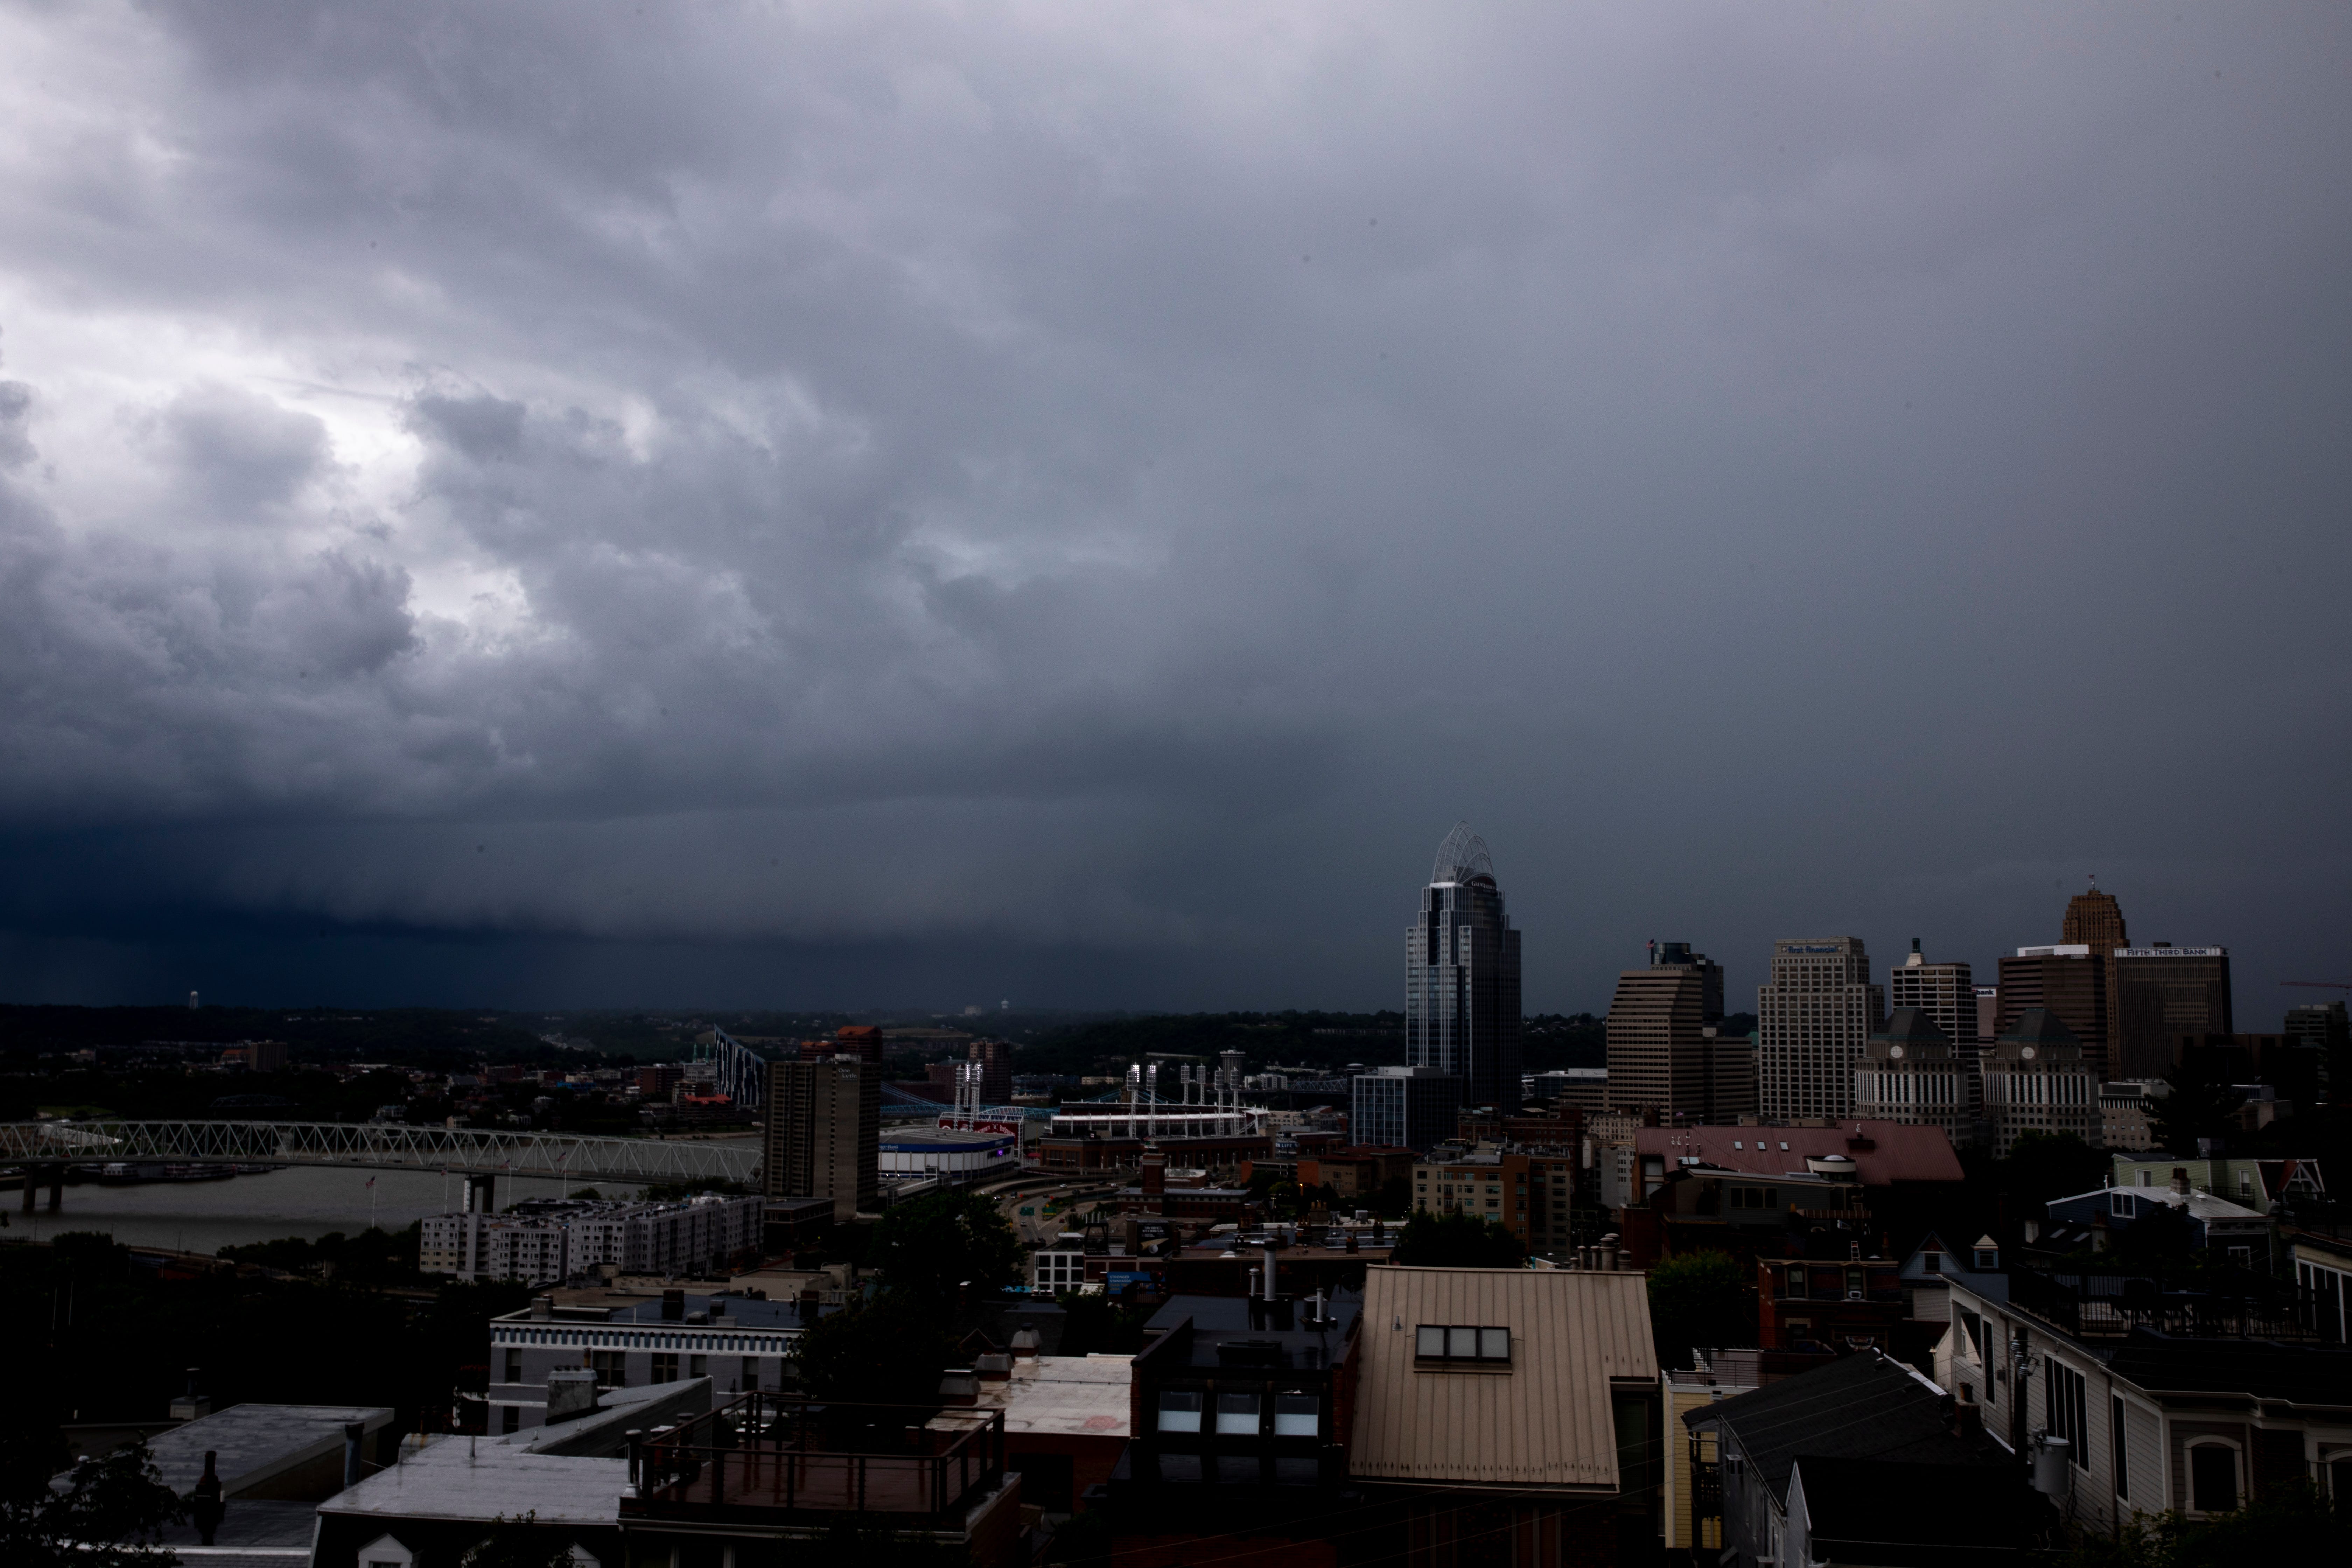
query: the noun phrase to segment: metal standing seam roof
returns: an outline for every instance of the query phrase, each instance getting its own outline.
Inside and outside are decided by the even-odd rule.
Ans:
[[[1420,1268],[1381,1265],[1368,1269],[1358,1401],[1349,1468],[1359,1478],[1437,1484],[1548,1487],[1612,1492],[1619,1485],[1611,1379],[1655,1383],[1657,1369],[1643,1275],[1632,1273]],[[1507,1326],[1513,1338],[1510,1372],[1416,1370],[1414,1330],[1422,1324]]]

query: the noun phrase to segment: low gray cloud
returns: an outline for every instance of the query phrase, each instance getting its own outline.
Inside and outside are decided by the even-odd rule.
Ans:
[[[2341,959],[2346,679],[2347,253],[2344,18],[2287,6],[2212,18],[2012,9],[1192,7],[1174,11],[286,5],[210,11],[98,6],[0,18],[0,58],[31,134],[0,167],[0,833],[15,843],[138,844],[140,872],[43,869],[13,894],[21,987],[48,986],[42,932],[288,919],[443,941],[734,945],[747,1000],[783,953],[841,942],[989,954],[1070,1001],[1376,1005],[1394,999],[1396,935],[1435,838],[1459,816],[1486,831],[1528,937],[1532,1003],[1593,1006],[1649,936],[1686,937],[1753,973],[1774,933],[1833,929],[1977,957],[2053,935],[2063,893],[2091,869],[2179,939],[2232,942],[2254,986]],[[782,1000],[854,1001],[803,965]],[[430,960],[384,973],[432,994]]]

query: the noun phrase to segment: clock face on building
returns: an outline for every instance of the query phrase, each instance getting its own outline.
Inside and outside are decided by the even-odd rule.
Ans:
[[[1903,1058],[1905,1052],[1905,1047],[1899,1045],[1891,1046],[1889,1052],[1890,1058],[1898,1060]]]
[[[2033,1059],[2036,1054],[2036,1047],[2030,1046],[2021,1047],[2021,1058],[2029,1060]]]

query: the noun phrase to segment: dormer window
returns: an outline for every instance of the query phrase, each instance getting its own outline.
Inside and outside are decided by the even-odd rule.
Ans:
[[[1416,1361],[1422,1363],[1447,1363],[1508,1366],[1510,1360],[1510,1331],[1507,1327],[1437,1325],[1419,1325],[1416,1331]]]

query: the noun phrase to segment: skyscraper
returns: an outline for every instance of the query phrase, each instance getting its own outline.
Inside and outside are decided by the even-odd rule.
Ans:
[[[2082,942],[2023,947],[1999,960],[1999,1021],[1996,1038],[2008,1037],[2028,1011],[2043,1007],[2063,1022],[2083,1061],[2102,1079],[2111,1075],[2107,1066],[2107,986],[2113,962]]]
[[[833,1199],[837,1221],[846,1222],[862,1209],[873,1210],[878,1197],[878,1136],[881,1070],[871,1062],[845,1056],[771,1064],[766,1105],[763,1183],[767,1198],[814,1196]]]
[[[981,1095],[983,1104],[993,1108],[1010,1104],[1013,1094],[1013,1047],[1010,1041],[984,1039],[972,1042],[969,1047],[969,1060],[982,1067]]]
[[[1420,918],[1407,931],[1406,1050],[1408,1066],[1430,1068],[1463,1080],[1461,1101],[1465,1106],[1491,1106],[1507,1112],[1518,1109],[1521,1089],[1521,991],[1520,933],[1511,927],[1485,841],[1461,822],[1444,838],[1423,896]]]
[[[2118,1079],[2158,1079],[2170,1073],[2179,1035],[2229,1035],[2234,1032],[2230,960],[2226,947],[2183,947],[2158,942],[2146,948],[2118,947],[2108,954],[2107,1076]]]
[[[2087,1059],[2103,1079],[2122,1076],[2115,1064],[2113,1013],[2118,981],[2114,954],[2127,944],[2126,926],[2116,898],[2098,889],[2093,876],[2088,890],[2071,898],[2063,917],[2059,946],[2084,948],[2099,969],[2099,1010],[2095,1024],[2069,1014],[2065,1020],[2077,1037]],[[2004,1005],[2000,1011],[2003,1033],[2021,1016],[2022,1007]]]
[[[2096,889],[2095,878],[2088,891],[2072,897],[2063,918],[2060,943],[2086,945],[2095,955],[2103,957],[2127,944],[2126,924],[2117,900],[2110,894]]]
[[[1978,1036],[1977,999],[1970,964],[1965,962],[1929,963],[1925,959],[1919,940],[1914,937],[1911,951],[1903,963],[1891,969],[1886,991],[1889,1009],[1916,1008],[1926,1014],[1955,1052],[1955,1060],[1971,1062]]]
[[[1606,1020],[1609,1105],[1612,1110],[1657,1110],[1663,1118],[1702,1124],[1729,1122],[1756,1110],[1755,1053],[1744,1037],[1719,1037],[1715,1026],[1721,1017],[1722,969],[1684,942],[1653,943],[1654,961],[1647,969],[1622,972]]]
[[[1853,1115],[1855,1068],[1885,1013],[1885,990],[1870,981],[1865,943],[1857,937],[1776,941],[1769,982],[1758,991],[1759,1111],[1766,1120],[1842,1119]]]

